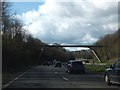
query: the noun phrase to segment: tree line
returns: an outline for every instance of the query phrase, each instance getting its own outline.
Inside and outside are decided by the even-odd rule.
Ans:
[[[100,56],[101,60],[105,61],[119,59],[120,57],[120,27],[115,33],[111,34],[107,34],[107,35],[103,37],[94,44],[97,45],[103,45],[106,47],[98,48],[95,49],[99,56]]]
[[[48,45],[40,40],[41,39],[35,38],[26,31],[28,30],[23,29],[23,25],[24,25],[17,17],[16,19],[16,14],[12,11],[11,6],[12,8],[12,3],[8,2],[3,2],[1,3],[2,7],[1,9],[2,11],[2,32],[1,30],[2,36],[2,66],[3,72],[7,72],[16,68],[19,68],[29,66],[40,65],[47,61],[58,60],[65,61],[70,59],[74,59],[75,58],[71,53],[71,52],[64,49],[65,48],[53,47],[43,47],[40,45]]]

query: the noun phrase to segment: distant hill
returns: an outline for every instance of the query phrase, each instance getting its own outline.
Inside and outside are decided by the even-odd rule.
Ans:
[[[114,60],[119,58],[120,60],[120,29],[118,29],[115,33],[111,34],[109,34],[103,37],[94,44],[97,45],[104,45],[108,47],[99,48],[95,49],[102,61],[110,60]]]

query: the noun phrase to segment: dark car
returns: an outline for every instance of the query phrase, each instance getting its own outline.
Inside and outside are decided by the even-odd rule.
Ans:
[[[85,68],[82,62],[83,61],[74,60],[70,60],[67,65],[67,69],[66,72],[71,73],[85,73]]]
[[[105,82],[109,85],[113,83],[115,83],[120,84],[120,60],[118,60],[112,65],[110,65],[110,67],[106,69],[106,71],[104,77]]]
[[[55,67],[62,67],[62,65],[61,61],[56,61],[55,63]]]

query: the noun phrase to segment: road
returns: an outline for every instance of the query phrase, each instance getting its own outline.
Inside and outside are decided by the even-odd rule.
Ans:
[[[69,74],[65,72],[65,67],[60,68],[56,68],[53,66],[37,66],[25,72],[3,87],[6,89],[9,88],[84,88],[82,89],[87,88],[89,90],[90,88],[95,89],[99,89],[99,88],[104,90],[106,89],[111,90],[109,89],[114,90],[118,90],[120,89],[118,85],[113,85],[109,86],[104,83],[104,79],[102,78],[105,77],[101,74],[97,74],[88,72],[85,73],[87,74]]]

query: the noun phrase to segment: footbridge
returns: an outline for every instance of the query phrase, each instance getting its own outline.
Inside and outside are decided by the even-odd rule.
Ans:
[[[72,45],[74,44],[70,45],[58,45],[60,44],[54,45],[55,44],[51,45],[40,45],[40,47],[80,47],[89,48],[91,51],[95,56],[99,62],[103,62],[102,61],[97,53],[94,49],[97,48],[107,47],[109,46],[101,45]]]

